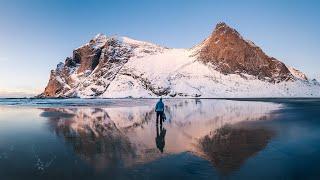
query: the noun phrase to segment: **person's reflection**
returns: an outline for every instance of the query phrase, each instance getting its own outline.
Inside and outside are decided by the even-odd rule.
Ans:
[[[162,154],[164,149],[165,143],[165,141],[166,129],[162,127],[162,122],[160,125],[160,129],[157,122],[156,125],[156,137],[155,139],[157,147],[160,151]]]

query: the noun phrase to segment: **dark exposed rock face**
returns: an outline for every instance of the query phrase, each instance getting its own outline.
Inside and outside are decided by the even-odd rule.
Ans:
[[[96,90],[98,89],[91,88],[90,91],[92,91],[95,96],[97,96],[104,92],[117,73],[121,68],[128,60],[132,56],[130,49],[124,45],[116,39],[107,37],[99,34],[93,39],[88,43],[83,46],[78,48],[73,51],[73,57],[66,57],[65,63],[61,63],[57,66],[56,70],[52,70],[51,72],[49,81],[43,93],[37,97],[73,97],[77,96],[73,91],[69,91],[75,88],[79,88],[81,90],[86,90],[86,87],[93,84],[104,87],[104,89]],[[74,84],[73,80],[70,76],[75,72],[80,77],[86,77],[86,81],[79,84]]]
[[[267,56],[262,50],[251,42],[244,40],[241,36],[236,30],[231,28],[224,23],[219,23],[210,37],[204,42],[202,47],[199,52],[199,59],[206,63],[210,63],[215,66],[217,70],[225,74],[231,74],[242,73],[252,75],[257,77],[262,80],[266,80],[272,82],[277,82],[290,80],[294,79],[287,67],[283,63],[272,57]]]
[[[50,76],[50,78],[48,84],[45,89],[43,95],[46,96],[55,96],[55,94],[61,93],[59,92],[63,89],[63,85],[60,82],[56,80],[55,76],[56,72],[53,70],[52,69]]]
[[[94,70],[94,68],[98,65],[100,56],[101,54],[101,50],[100,48],[96,49],[90,47],[90,45],[87,45],[83,47],[75,50],[74,50],[73,54],[73,58],[76,63],[80,64],[80,66],[78,70],[76,71],[79,73],[81,73],[87,70]]]
[[[72,88],[67,84],[72,84],[72,79],[68,76],[70,72],[70,69],[62,63],[59,63],[57,66],[56,70],[52,70],[50,76],[50,78],[48,84],[45,89],[43,93],[38,96],[39,97],[54,97],[58,94],[63,94]],[[70,58],[68,58],[67,57],[66,62],[70,61]],[[62,96],[61,96],[59,97],[64,97]]]

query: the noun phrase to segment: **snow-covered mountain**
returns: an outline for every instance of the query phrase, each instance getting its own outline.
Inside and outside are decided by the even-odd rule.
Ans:
[[[86,44],[74,50],[72,57],[66,58],[65,63],[59,63],[56,69],[51,71],[50,79],[43,93],[38,97],[81,97],[85,98],[92,97],[108,98],[129,97],[201,97],[205,98],[224,97],[305,97],[320,96],[320,85],[310,81],[302,72],[286,65],[274,58],[268,56],[257,46],[253,42],[246,40],[234,29],[223,23],[219,23],[211,35],[200,44],[189,49],[179,49],[162,47],[151,43],[134,40],[127,37],[108,37],[100,33]]]

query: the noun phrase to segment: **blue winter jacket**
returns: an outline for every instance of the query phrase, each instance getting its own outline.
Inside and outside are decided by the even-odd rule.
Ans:
[[[156,105],[155,110],[157,112],[163,112],[164,110],[164,103],[160,100],[159,100]]]

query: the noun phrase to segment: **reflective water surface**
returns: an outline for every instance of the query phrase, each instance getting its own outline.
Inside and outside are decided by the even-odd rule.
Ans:
[[[186,99],[164,100],[166,107],[165,113],[167,118],[161,127],[156,122],[156,115],[154,111],[155,100],[78,100],[20,100],[0,100],[0,179],[137,179],[209,179],[216,178],[245,179],[285,179],[298,178],[317,179],[320,175],[320,122],[320,101],[316,99],[296,100],[240,100]]]

